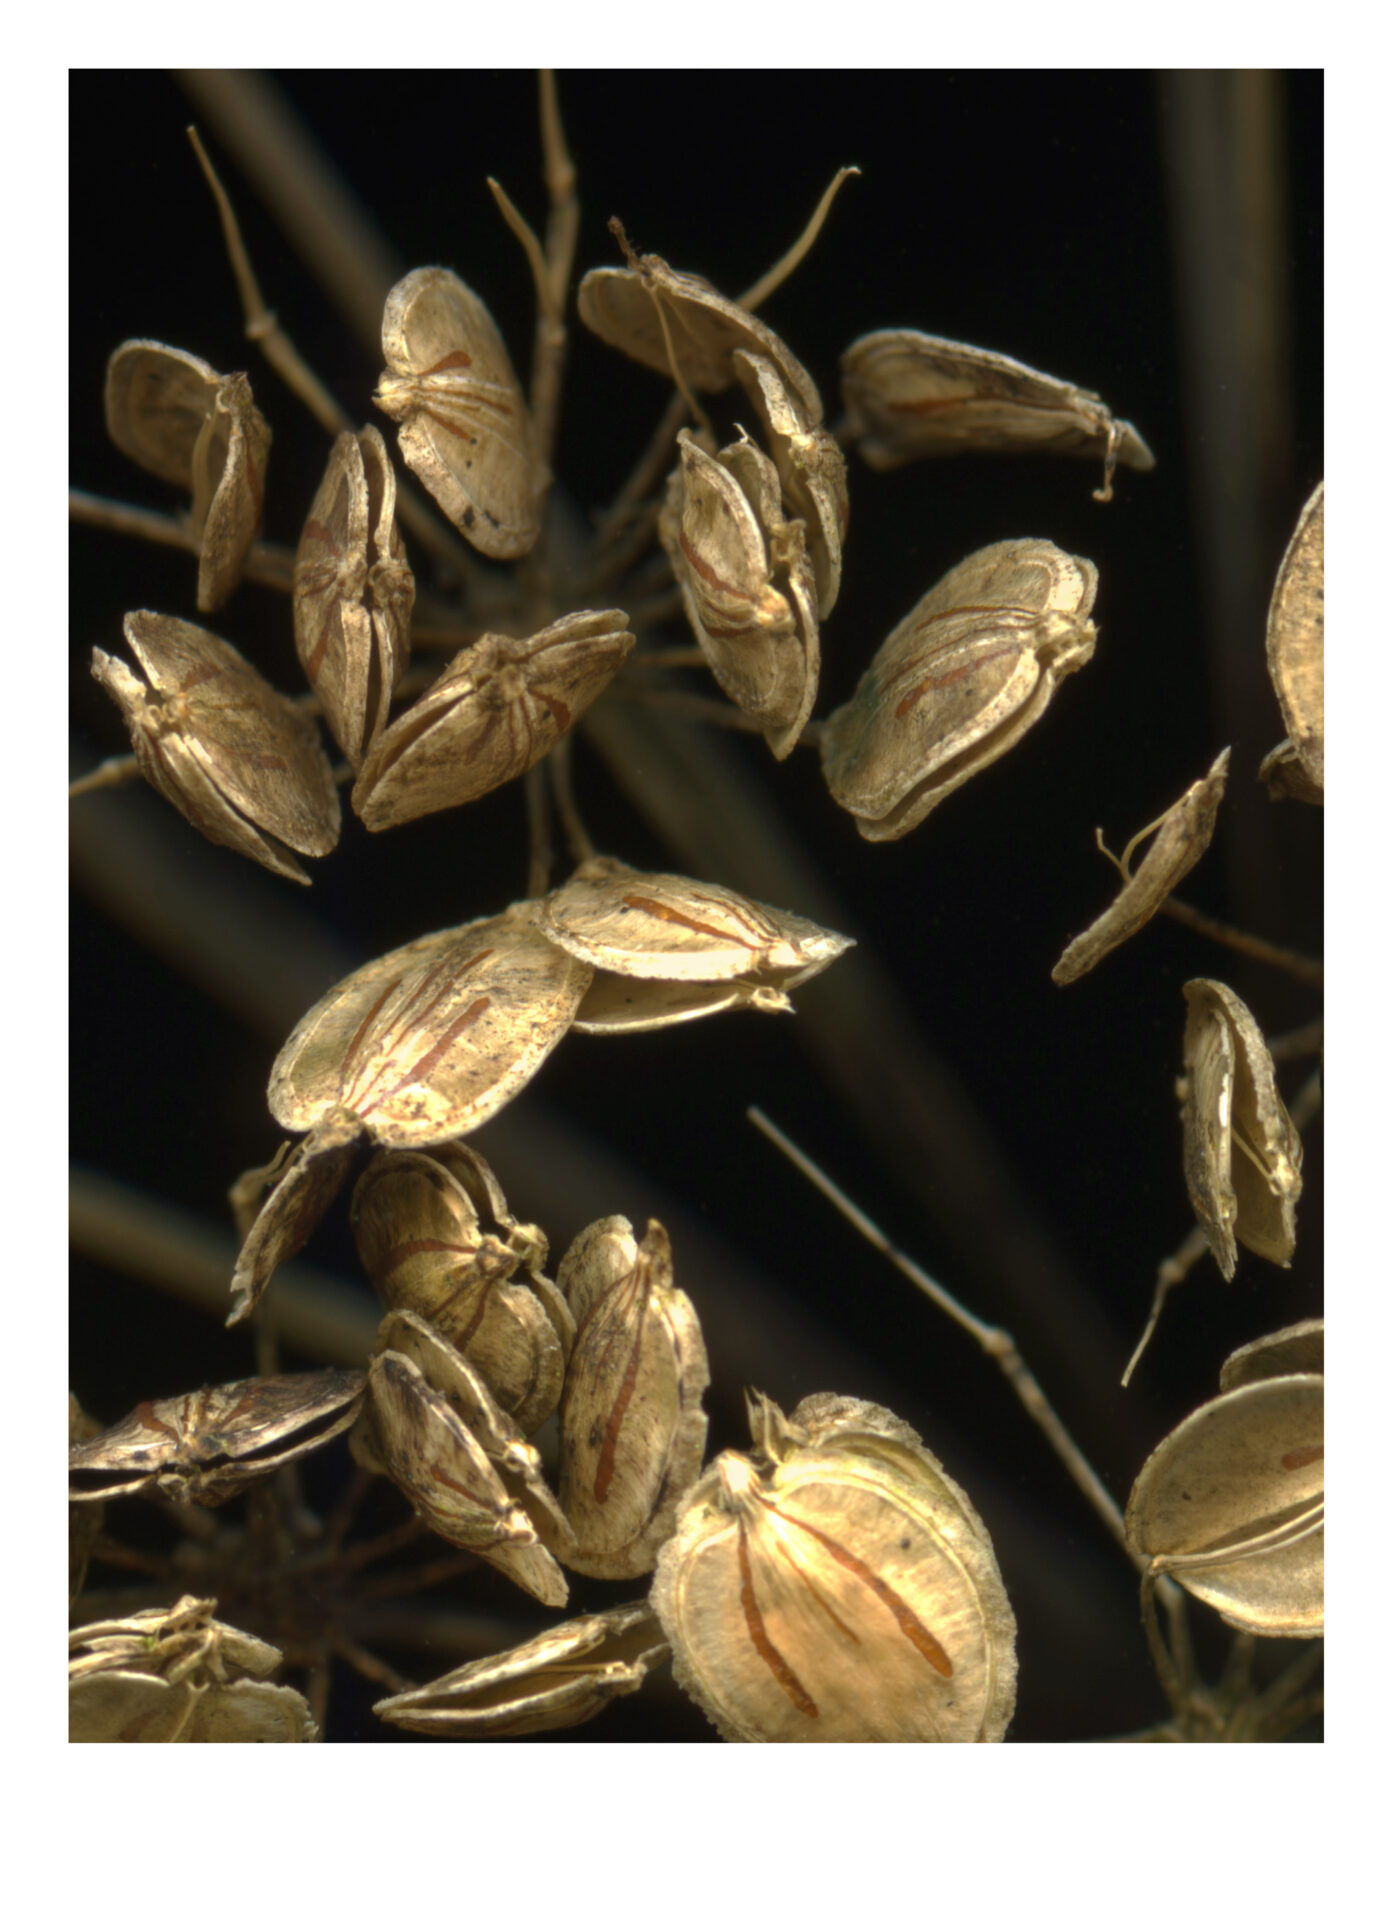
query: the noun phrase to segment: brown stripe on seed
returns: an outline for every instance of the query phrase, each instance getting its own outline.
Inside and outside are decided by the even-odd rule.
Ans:
[[[738,1525],[738,1549],[740,1569],[741,1601],[747,1629],[757,1651],[797,1710],[811,1718],[819,1717],[819,1708],[768,1635],[755,1595],[744,1518],[740,1515]]]

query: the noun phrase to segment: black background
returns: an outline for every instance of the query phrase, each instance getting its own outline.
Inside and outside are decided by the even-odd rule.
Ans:
[[[932,1049],[965,1089],[1000,1163],[1002,1210],[1026,1208],[1053,1246],[1048,1262],[1024,1247],[1008,1279],[956,1215],[932,1156],[886,1151],[823,1080],[793,1021],[736,1016],[621,1042],[568,1038],[509,1116],[545,1115],[612,1156],[602,1184],[558,1203],[515,1126],[495,1158],[515,1207],[562,1247],[585,1219],[660,1212],[711,1347],[711,1448],[743,1443],[742,1388],[757,1384],[787,1405],[822,1387],[878,1399],[910,1421],[973,1497],[992,1532],[1020,1623],[1021,1692],[1012,1739],[1100,1738],[1160,1716],[1127,1568],[986,1359],[844,1226],[742,1118],[757,1100],[974,1311],[1010,1322],[1037,1373],[1120,1502],[1151,1445],[1216,1385],[1219,1363],[1235,1344],[1320,1308],[1319,1124],[1310,1133],[1298,1255],[1289,1274],[1245,1254],[1228,1289],[1207,1260],[1172,1301],[1153,1349],[1125,1397],[1114,1384],[1147,1311],[1156,1264],[1189,1228],[1175,1104],[1185,979],[1209,973],[1234,985],[1270,1034],[1312,1018],[1314,996],[1162,919],[1075,987],[1049,982],[1058,951],[1112,896],[1093,826],[1117,849],[1232,742],[1230,789],[1214,848],[1182,890],[1196,904],[1309,952],[1320,946],[1320,815],[1264,799],[1255,768],[1284,730],[1262,666],[1262,606],[1251,629],[1252,701],[1221,721],[1197,520],[1197,476],[1216,450],[1187,406],[1162,134],[1170,96],[1148,73],[796,73],[565,74],[560,91],[584,209],[577,269],[617,260],[604,220],[620,213],[635,244],[738,294],[791,242],[838,164],[859,164],[814,252],[762,311],[817,379],[835,420],[837,356],[858,333],[903,324],[994,349],[1096,390],[1148,438],[1157,471],[1120,474],[1113,504],[1091,501],[1098,469],[1083,461],[981,457],[872,474],[850,456],[852,511],[841,600],[824,630],[820,716],[847,697],[878,642],[940,574],[976,547],[1013,535],[1045,535],[1099,566],[1098,651],[1024,742],[897,844],[868,846],[827,796],[812,752],[777,767],[758,738],[720,736],[843,904],[840,926],[891,971],[911,1044]],[[247,344],[211,204],[181,130],[193,114],[174,79],[156,73],[74,77],[74,155],[71,470],[75,486],[166,509],[176,503],[104,441],[100,397],[106,356],[124,337],[153,337],[249,373],[274,432],[265,536],[293,545],[326,456],[322,432]],[[227,1184],[277,1145],[263,1090],[279,1037],[255,1030],[77,892],[72,908],[73,1157],[224,1226]],[[544,216],[530,73],[280,75],[277,79],[407,266],[451,265],[488,301],[521,368],[531,352],[531,285],[483,183],[493,172],[537,225]],[[276,910],[340,944],[343,970],[428,930],[494,911],[525,889],[526,836],[519,790],[510,787],[469,808],[374,838],[353,821],[303,893],[178,829],[248,910]],[[253,1369],[249,1339],[103,1268],[76,1262],[71,1384],[96,1415]],[[1282,264],[1289,302],[1288,461],[1270,482],[1269,582],[1302,502],[1321,474],[1321,80],[1284,75]],[[120,616],[137,605],[195,617],[189,557],[85,530],[75,536],[71,619],[75,766],[123,750],[121,721],[85,670],[92,645],[120,652]],[[560,484],[586,512],[614,493],[663,406],[662,384],[575,328],[556,467]],[[269,304],[350,413],[366,421],[379,360],[340,320],[212,136]],[[642,865],[676,865],[582,742],[575,771],[586,822],[605,849]],[[289,691],[298,679],[284,600],[250,584],[210,623]],[[711,1738],[695,1710],[660,1686],[569,1738]],[[535,1606],[467,1579],[442,1591],[518,1618],[518,1639],[544,1624]],[[365,1690],[351,1680],[337,1692],[331,1734],[375,1738]],[[162,801],[131,787],[77,802],[164,828]],[[356,1272],[341,1205],[307,1255],[347,1276]],[[327,962],[286,1023],[337,976]],[[1221,274],[1205,292],[1220,312],[1232,291]],[[813,1021],[818,982],[798,996]],[[1289,1098],[1309,1068],[1284,1071]],[[585,1606],[607,1592],[577,1580]]]

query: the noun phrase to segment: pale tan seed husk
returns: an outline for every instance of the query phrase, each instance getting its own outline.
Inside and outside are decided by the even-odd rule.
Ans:
[[[270,1189],[245,1234],[231,1281],[234,1303],[226,1324],[236,1325],[254,1311],[276,1269],[301,1250],[339,1192],[362,1134],[361,1124],[350,1113],[333,1111],[294,1150],[282,1164],[280,1153],[270,1167],[242,1175],[232,1194],[266,1179]]]
[[[1228,1357],[1220,1372],[1220,1392],[1263,1379],[1278,1378],[1297,1373],[1323,1375],[1324,1365],[1323,1318],[1311,1318],[1245,1344]]]
[[[329,991],[299,1023],[273,1065],[267,1100],[277,1121],[294,1131],[313,1128],[335,1107],[348,1107],[379,1145],[422,1147],[468,1133],[494,1115],[530,1080],[567,1029],[592,972],[537,931],[535,903],[524,901],[496,915],[429,935],[365,965]]]
[[[410,271],[389,293],[383,315],[382,342],[386,366],[375,396],[376,404],[399,424],[399,451],[447,516],[479,551],[496,560],[518,560],[531,550],[541,530],[541,505],[550,478],[538,456],[526,402],[503,341],[485,304],[456,274],[438,266]]]
[[[1148,1458],[1131,1492],[1126,1517],[1129,1546],[1170,1572],[1191,1593],[1215,1607],[1230,1625],[1264,1636],[1309,1638],[1323,1635],[1323,1380],[1319,1375],[1295,1374],[1249,1381],[1204,1404],[1177,1426]]]
[[[371,831],[381,831],[440,810],[468,803],[520,776],[544,757],[604,690],[625,661],[635,642],[623,610],[573,612],[523,640],[486,633],[455,657],[431,687],[381,735],[363,763],[353,790],[353,807]]]
[[[969,556],[931,589],[882,644],[850,700],[825,722],[821,746],[824,775],[833,798],[856,818],[859,833],[868,840],[897,839],[920,822],[949,794],[1004,753],[1044,714],[1059,680],[1091,659],[1097,635],[1090,618],[1098,578],[1092,563],[1066,554],[1046,540],[1029,539],[1000,542]]]
[[[1324,548],[1324,498],[1323,479],[1305,504],[1280,566],[1267,621],[1267,661],[1290,741],[1310,788],[1324,794],[1324,646],[1323,623]]]
[[[1285,739],[1265,756],[1259,767],[1259,778],[1265,783],[1271,800],[1294,799],[1309,804],[1324,806],[1324,788],[1310,779],[1292,742]]]
[[[578,1323],[561,1402],[561,1504],[575,1533],[575,1543],[555,1546],[559,1558],[574,1570],[602,1578],[629,1578],[652,1570],[660,1546],[671,1534],[678,1502],[700,1471],[708,1423],[700,1403],[710,1375],[700,1326],[689,1298],[674,1285],[670,1244],[660,1224],[652,1220],[641,1243],[624,1217],[611,1216],[583,1229],[563,1259],[557,1280]]]
[[[794,392],[771,361],[759,355],[736,351],[732,358],[735,372],[759,418],[768,450],[778,471],[782,495],[792,517],[804,523],[809,557],[816,583],[818,617],[825,620],[833,609],[840,590],[843,545],[850,513],[845,459],[835,439],[826,429],[812,424]]]
[[[252,400],[250,384],[244,374],[232,374],[220,381],[213,406],[195,446],[193,459],[191,524],[199,539],[198,610],[203,613],[217,612],[234,591],[261,523],[271,430]]]
[[[1215,760],[1205,776],[1192,784],[1150,830],[1155,836],[1139,867],[1125,880],[1120,894],[1088,929],[1069,943],[1050,975],[1058,985],[1076,981],[1142,928],[1197,863],[1211,843],[1226,782],[1230,749],[1226,747]]]
[[[593,1035],[624,1035],[655,1031],[720,1012],[748,1009],[766,1013],[793,1012],[793,1004],[779,987],[740,980],[713,983],[640,980],[616,974],[598,973],[578,1009],[572,1030]]]

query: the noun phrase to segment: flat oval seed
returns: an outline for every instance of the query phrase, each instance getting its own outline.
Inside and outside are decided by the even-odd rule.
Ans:
[[[651,1598],[674,1652],[674,1675],[730,1741],[994,1741],[1002,1739],[1015,1702],[1014,1623],[987,1534],[964,1495],[918,1443],[867,1421],[863,1413],[803,1430],[779,1416],[760,1422],[774,1453],[722,1454],[682,1504],[676,1536],[662,1549]]]
[[[636,979],[715,982],[757,978],[780,987],[793,987],[820,972],[855,942],[801,917],[756,903],[730,889],[676,875],[646,873],[606,856],[592,856],[579,866],[569,881],[541,901],[538,924],[543,935],[598,970]]]
[[[1230,749],[1226,747],[1213,763],[1207,775],[1192,784],[1160,819],[1134,839],[1123,859],[1124,886],[1117,898],[1085,932],[1070,942],[1050,976],[1058,984],[1068,984],[1083,976],[1148,922],[1207,850],[1214,833],[1218,807],[1224,793]],[[1136,873],[1126,873],[1128,855],[1142,837],[1156,835]]]
[[[665,1230],[652,1220],[642,1242],[636,1243],[628,1221],[617,1215],[592,1224],[578,1236],[561,1264],[558,1280],[578,1323],[561,1403],[561,1502],[577,1544],[554,1549],[567,1566],[596,1577],[626,1578],[649,1571],[673,1526],[677,1502],[699,1473],[708,1423],[699,1403],[710,1376],[699,1323],[688,1297],[673,1285],[671,1253]]]
[[[1190,1200],[1225,1279],[1232,1278],[1236,1263],[1235,1239],[1274,1264],[1289,1266],[1295,1245],[1294,1209],[1301,1192],[1302,1145],[1278,1093],[1271,1056],[1251,1012],[1233,991],[1218,981],[1196,979],[1184,987],[1188,1008],[1184,1040],[1185,1077],[1182,1117],[1185,1174]]]
[[[535,1073],[564,1034],[591,977],[591,970],[537,932],[535,903],[511,906],[505,913],[428,935],[359,969],[330,991],[298,1024],[273,1066],[267,1099],[274,1117],[292,1131],[313,1128],[337,1107],[347,1108],[381,1145],[424,1146],[473,1131],[504,1106]]]
[[[322,856],[336,845],[341,821],[337,789],[314,722],[271,687],[227,642],[191,623],[147,611],[127,614],[123,631],[147,681],[142,681],[123,663],[94,648],[91,672],[122,710],[140,768],[152,785],[208,839],[244,854],[276,873],[309,884],[290,851]]]
[[[842,357],[843,393],[851,432],[865,461],[880,471],[920,458],[974,451],[1101,453],[1105,462],[1104,483],[1094,498],[1110,499],[1115,462],[1146,472],[1155,466],[1154,457],[1130,422],[1116,421],[1097,395],[1040,372],[1006,356],[911,330],[888,330],[860,337]]]
[[[1323,804],[1324,764],[1324,651],[1323,618],[1324,553],[1324,498],[1322,481],[1305,505],[1281,563],[1268,616],[1267,651],[1269,670],[1290,741],[1311,789],[1318,791]]]
[[[390,291],[383,314],[382,343],[387,366],[375,393],[375,403],[399,424],[400,453],[452,522],[479,551],[497,560],[516,560],[530,551],[541,531],[540,507],[549,479],[537,456],[528,409],[503,341],[486,306],[458,276],[438,266],[414,269]]]
[[[1280,1637],[1320,1637],[1324,1623],[1323,1544],[1323,1379],[1298,1374],[1252,1381],[1200,1406],[1166,1437],[1147,1460],[1133,1488],[1126,1514],[1128,1541],[1134,1551],[1156,1561],[1191,1593],[1215,1607],[1229,1624],[1255,1634]]]
[[[638,1603],[572,1619],[507,1652],[467,1663],[423,1688],[374,1703],[374,1711],[391,1724],[416,1732],[456,1738],[519,1736],[578,1726],[593,1718],[613,1698],[636,1691],[651,1670],[670,1658],[670,1650],[649,1605]]]
[[[1323,1318],[1312,1318],[1260,1338],[1236,1350],[1225,1362],[1220,1374],[1221,1393],[1260,1379],[1278,1378],[1297,1373],[1323,1375],[1324,1365]]]
[[[1090,618],[1098,579],[1093,566],[1040,539],[998,542],[969,557],[932,588],[883,643],[850,700],[825,722],[821,746],[824,776],[835,801],[854,815],[863,839],[898,839],[974,774],[1000,757],[1042,716],[1059,681],[1091,659],[1097,635]]]
[[[633,268],[592,270],[581,279],[576,306],[583,323],[611,346],[668,378],[675,370],[689,387],[712,394],[726,390],[737,378],[732,355],[739,349],[768,359],[800,403],[811,426],[820,424],[824,415],[820,396],[810,376],[773,330],[699,276],[676,271],[657,255],[644,255]]]
[[[446,808],[468,803],[521,775],[543,758],[606,688],[631,651],[634,639],[622,609],[572,613],[524,640],[486,633],[457,655],[432,686],[382,734],[364,762],[353,791],[353,807],[371,831],[380,831]]]
[[[395,525],[395,477],[380,434],[371,426],[358,435],[346,431],[338,437],[303,531],[296,556],[292,594],[297,652],[310,684],[319,697],[329,728],[355,771],[387,723],[393,690],[409,660],[409,629],[415,590],[402,539]]]

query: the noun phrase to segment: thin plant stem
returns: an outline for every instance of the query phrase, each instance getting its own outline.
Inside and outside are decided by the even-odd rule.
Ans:
[[[581,818],[574,791],[571,750],[573,737],[568,734],[560,739],[549,757],[551,790],[569,854],[578,863],[594,856],[595,848]]]
[[[681,589],[672,585],[665,591],[646,599],[631,600],[628,610],[632,625],[637,629],[660,626],[672,620],[683,611],[684,602]]]
[[[540,762],[528,769],[524,777],[524,788],[528,821],[529,855],[527,897],[535,899],[544,895],[548,889],[552,857],[551,812],[544,764]]]
[[[672,646],[640,649],[631,654],[625,665],[625,670],[640,668],[646,669],[653,668],[674,669],[703,668],[708,664],[699,646]]]
[[[842,184],[853,175],[859,176],[860,168],[854,166],[840,168],[822,196],[811,218],[794,244],[775,264],[738,298],[738,305],[752,312],[777,289],[800,264],[816,240]]]
[[[756,717],[728,703],[699,694],[678,689],[655,687],[619,678],[611,684],[615,693],[645,706],[664,709],[711,726],[761,735],[765,732],[764,724]],[[822,722],[808,721],[796,745],[816,746],[821,739]]]
[[[996,1362],[1023,1406],[1117,1543],[1139,1569],[1148,1563],[1129,1546],[1120,1509],[1051,1406],[1040,1385],[1020,1355],[1010,1332],[980,1320],[888,1239],[882,1230],[758,1108],[747,1108],[748,1119],[769,1138],[866,1239],[948,1317],[975,1340],[983,1352]]]
[[[1192,1228],[1176,1251],[1159,1264],[1155,1289],[1149,1315],[1138,1343],[1121,1377],[1121,1387],[1126,1388],[1153,1335],[1161,1314],[1165,1298],[1172,1289],[1180,1284],[1208,1250],[1208,1241],[1202,1228],[1197,1225]]]
[[[669,463],[674,440],[687,415],[686,403],[680,393],[674,392],[643,454],[610,505],[597,522],[593,550],[596,562],[605,556],[639,504],[656,490]],[[582,590],[587,593],[606,576],[596,564],[585,577]]]
[[[1305,1057],[1322,1051],[1324,1042],[1324,1025],[1322,1017],[1288,1033],[1276,1036],[1268,1041],[1268,1052],[1275,1063]]]
[[[177,516],[114,501],[79,490],[69,490],[69,521],[98,527],[151,542],[197,552],[199,544],[187,520]],[[259,540],[253,543],[243,564],[242,578],[287,593],[291,588],[295,556],[289,548]]]
[[[1322,1077],[1319,1068],[1303,1085],[1289,1107],[1289,1117],[1298,1133],[1303,1133],[1319,1113],[1323,1099]]]
[[[1233,928],[1172,896],[1162,903],[1159,911],[1195,931],[1247,957],[1286,972],[1305,984],[1322,988],[1324,983],[1323,963]]]
[[[393,1694],[409,1690],[413,1683],[406,1680],[386,1663],[356,1641],[344,1635],[335,1635],[330,1642],[331,1651],[342,1659],[363,1678]]]
[[[659,516],[659,506],[657,500],[650,500],[645,505],[633,508],[627,526],[616,530],[613,540],[606,548],[597,533],[594,551],[598,556],[585,576],[584,591],[588,596],[628,572],[652,543]],[[666,555],[654,556],[655,569],[670,579],[671,567]],[[628,583],[631,589],[642,585],[641,575]]]
[[[93,791],[125,784],[141,776],[142,770],[134,754],[111,757],[100,763],[87,774],[71,782],[68,789],[69,800]]]

